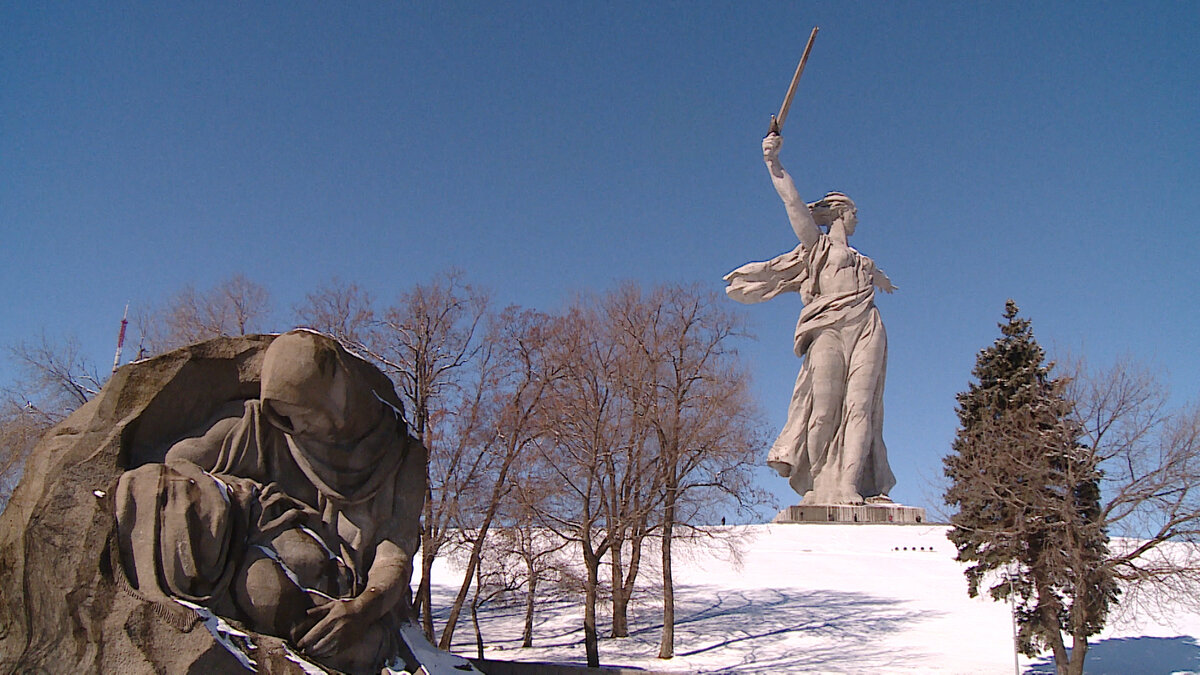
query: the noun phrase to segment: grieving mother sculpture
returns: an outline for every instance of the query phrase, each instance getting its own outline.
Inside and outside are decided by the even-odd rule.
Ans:
[[[764,159],[800,244],[794,249],[771,260],[746,264],[726,276],[728,296],[742,303],[762,302],[786,291],[799,292],[804,304],[795,332],[794,351],[803,361],[790,404],[787,422],[768,454],[768,462],[803,497],[802,504],[862,504],[865,498],[884,498],[895,483],[882,437],[883,406],[882,401],[887,357],[886,334],[873,298],[876,286],[889,294],[896,289],[881,269],[846,243],[857,224],[855,204],[843,194],[834,191],[811,205],[804,203],[779,158],[782,136],[772,132],[762,142]]]
[[[373,672],[405,651],[398,629],[410,616],[411,561],[419,542],[419,518],[424,498],[425,452],[408,433],[393,390],[383,374],[324,335],[296,330],[273,339],[262,360],[260,397],[239,403],[168,449],[163,463],[148,463],[122,474],[115,493],[118,573],[126,590],[170,608],[186,603],[238,621],[256,632],[285,638],[318,663],[350,673]]]

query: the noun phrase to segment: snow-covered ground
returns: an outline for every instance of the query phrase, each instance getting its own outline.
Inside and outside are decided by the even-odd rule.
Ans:
[[[1014,673],[1011,620],[1008,605],[967,597],[965,580],[943,526],[796,524],[720,528],[725,540],[682,543],[675,546],[676,622],[675,659],[657,659],[662,610],[655,587],[641,592],[630,611],[630,638],[600,640],[601,664],[679,673],[718,672],[755,673]],[[1167,673],[1200,671],[1200,616],[1177,612],[1171,619],[1117,616],[1094,642],[1087,659],[1089,673]],[[479,616],[488,659],[583,663],[581,595],[541,602],[537,608],[534,648],[520,649],[523,606],[484,605]],[[435,605],[449,606],[460,575],[451,562],[440,561],[433,572]],[[469,614],[465,612],[456,633],[454,652],[474,657],[475,645]],[[1049,660],[1020,658],[1021,672],[1054,672]],[[647,568],[642,577],[649,587],[658,576],[657,569]],[[608,634],[607,611],[601,606],[600,634]]]

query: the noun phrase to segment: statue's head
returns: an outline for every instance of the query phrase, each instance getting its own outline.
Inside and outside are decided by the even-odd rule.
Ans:
[[[809,204],[815,224],[827,230],[834,222],[840,219],[843,221],[843,228],[847,235],[852,234],[857,224],[856,207],[853,201],[843,193],[834,191],[829,193],[819,201]]]
[[[264,413],[274,426],[297,438],[329,444],[356,441],[369,433],[378,423],[382,405],[367,382],[360,375],[356,357],[352,356],[332,338],[312,331],[298,330],[278,336],[266,350],[261,374],[261,397]]]

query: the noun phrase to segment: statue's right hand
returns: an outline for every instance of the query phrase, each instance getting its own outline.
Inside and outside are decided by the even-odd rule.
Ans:
[[[769,162],[777,161],[781,145],[783,141],[782,136],[776,133],[770,133],[762,140],[762,146],[764,161]]]
[[[343,600],[339,599],[307,609],[308,618],[318,620],[297,643],[299,647],[310,654],[320,657],[334,655],[351,646],[366,632],[371,622],[362,610],[362,604],[354,599]]]

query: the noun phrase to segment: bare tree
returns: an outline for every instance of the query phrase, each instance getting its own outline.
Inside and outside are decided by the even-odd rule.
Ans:
[[[616,451],[605,455],[603,467],[605,480],[601,482],[603,515],[611,542],[609,550],[612,610],[612,637],[629,636],[628,611],[641,567],[645,539],[655,533],[661,524],[660,512],[664,497],[661,487],[660,458],[653,425],[653,414],[656,404],[658,363],[644,352],[643,345],[629,332],[629,325],[655,312],[643,300],[640,289],[630,283],[593,301],[596,306],[593,331],[614,348],[615,357],[608,373],[617,406],[624,411]]]
[[[188,285],[171,297],[160,307],[135,315],[135,325],[139,327],[151,353],[158,353],[203,340],[224,336],[237,336],[264,331],[271,312],[270,295],[266,288],[250,280],[242,274],[236,274],[207,291],[198,291],[194,286]]]
[[[538,464],[546,480],[560,487],[549,494],[531,493],[532,485],[518,486],[523,503],[536,511],[542,523],[561,538],[579,545],[586,575],[584,582],[584,640],[588,666],[599,666],[597,618],[601,564],[618,536],[613,505],[607,500],[617,465],[627,463],[617,457],[629,451],[625,442],[631,411],[623,402],[614,386],[619,355],[615,344],[605,336],[597,312],[578,301],[564,319],[565,334],[559,358],[566,367],[567,375],[546,400],[543,414],[548,438],[539,447]]]
[[[556,562],[558,555],[569,542],[556,537],[543,528],[537,526],[532,514],[522,513],[515,518],[515,523],[504,531],[498,550],[505,556],[501,560],[518,558],[523,575],[519,577],[524,589],[524,616],[521,647],[528,648],[533,646],[536,600],[545,580],[553,582],[562,577],[562,569]]]
[[[19,382],[13,387],[13,394],[19,398],[24,397],[29,409],[39,411],[50,424],[56,423],[97,394],[106,379],[101,377],[93,363],[83,355],[77,339],[69,336],[61,342],[54,342],[43,333],[38,340],[20,342],[9,349],[10,358],[16,363],[21,374]]]
[[[657,491],[659,474],[656,464],[658,459],[653,443],[647,434],[643,418],[635,416],[630,433],[617,451],[604,457],[605,480],[601,482],[603,498],[602,508],[611,543],[608,553],[611,585],[611,637],[629,637],[628,611],[642,566],[642,556],[646,539],[656,533],[661,522],[655,515],[662,505],[661,492]]]
[[[42,334],[39,338],[20,342],[8,348],[8,356],[17,366],[18,378],[7,387],[0,399],[0,505],[6,504],[22,472],[28,453],[44,433],[98,393],[105,381],[91,361],[83,354],[78,341],[73,336],[57,342]]]
[[[544,558],[566,541],[578,546],[584,562],[585,644],[590,664],[598,664],[597,606],[605,564],[612,580],[613,636],[628,635],[628,607],[636,585],[645,537],[717,521],[716,509],[749,505],[758,497],[747,476],[761,442],[745,374],[732,348],[743,330],[712,296],[695,287],[665,287],[648,294],[631,284],[598,297],[579,297],[561,318],[511,308],[496,319],[488,319],[486,299],[454,272],[404,295],[394,307],[377,313],[360,288],[336,283],[311,295],[297,313],[312,327],[330,332],[375,361],[395,378],[409,403],[414,428],[430,450],[430,484],[424,521],[422,580],[417,592],[426,631],[433,632],[428,583],[434,558],[457,531],[464,537],[466,569],[439,642],[448,648],[462,610],[472,608],[471,587],[487,596],[479,586],[485,549],[493,559],[499,554],[495,542],[511,534],[512,547],[500,560],[523,560],[527,598],[525,644],[532,644],[533,609]],[[489,333],[481,341],[477,336],[486,319]],[[670,579],[669,537],[664,558]]]
[[[417,603],[427,637],[434,640],[431,599],[431,576],[433,563],[451,525],[450,513],[444,509],[452,504],[456,486],[437,472],[437,467],[455,467],[460,464],[456,457],[447,458],[438,441],[435,425],[461,408],[462,381],[480,351],[476,333],[488,310],[488,296],[464,282],[461,272],[449,272],[428,285],[418,285],[382,314],[376,333],[362,346],[393,377],[407,402],[413,431],[429,451],[426,500],[422,523],[422,574],[417,593]],[[465,450],[465,444],[460,442],[455,447]]]
[[[1200,599],[1200,407],[1195,402],[1175,409],[1168,405],[1168,392],[1151,372],[1125,358],[1107,370],[1091,371],[1082,363],[1075,363],[1068,396],[1074,403],[1084,442],[1095,453],[1104,472],[1102,517],[1111,536],[1126,538],[1113,542],[1108,564],[1126,592],[1121,605],[1151,609],[1164,598],[1173,603]]]
[[[561,537],[578,544],[584,567],[584,640],[589,665],[598,665],[596,614],[602,561],[607,557],[612,583],[614,636],[627,635],[627,610],[640,567],[643,540],[654,532],[663,537],[667,619],[673,619],[670,547],[674,529],[682,523],[698,525],[718,501],[753,500],[749,477],[761,439],[744,369],[737,364],[732,346],[741,333],[736,319],[723,311],[715,298],[695,287],[664,286],[648,293],[629,283],[598,298],[579,298],[567,313],[568,336],[563,357],[569,374],[546,401],[547,436],[539,462],[558,488],[535,507],[543,523]],[[531,489],[520,485],[522,499]]]
[[[485,645],[478,617],[478,609],[489,602],[506,600],[520,594],[524,595],[525,619],[523,634],[523,647],[531,647],[533,642],[533,622],[537,595],[543,582],[555,582],[562,578],[562,567],[555,558],[567,543],[535,527],[532,520],[526,519],[514,525],[491,529],[477,566],[470,608],[475,633],[477,656],[482,659]],[[504,510],[508,511],[514,502],[509,499]],[[507,512],[502,519],[507,521],[513,515]],[[473,533],[468,539],[472,542],[476,539]]]
[[[244,335],[256,331],[269,312],[270,298],[268,291],[262,286],[251,281],[240,273],[216,286],[214,293],[219,301],[217,306],[222,307],[232,328],[231,333],[235,335]]]
[[[17,397],[9,395],[0,401],[0,511],[5,507],[22,473],[25,461],[33,447],[52,425],[54,417],[37,408],[30,402],[21,403]]]
[[[473,539],[462,584],[451,606],[439,644],[441,649],[449,649],[462,607],[479,565],[490,528],[502,515],[502,508],[515,484],[510,480],[518,461],[523,461],[540,440],[543,428],[538,419],[544,397],[564,377],[565,369],[556,356],[556,345],[560,340],[562,322],[542,313],[510,307],[500,314],[489,327],[487,342],[494,347],[500,368],[493,389],[495,418],[479,456],[488,458],[486,473],[486,490],[479,494],[483,498],[475,514],[478,524],[473,530]]]
[[[572,563],[563,552],[570,542],[539,525],[538,514],[548,500],[559,491],[558,481],[546,472],[536,459],[536,452],[511,466],[507,480],[513,489],[504,495],[486,546],[492,565],[504,569],[512,591],[520,590],[524,606],[523,647],[532,647],[534,638],[534,619],[539,598],[544,598],[546,588],[579,587]],[[536,432],[545,434],[543,420],[530,419]]]
[[[747,335],[743,325],[715,295],[697,286],[665,285],[644,296],[637,287],[628,284],[612,296],[608,310],[616,315],[633,354],[641,358],[642,367],[634,369],[649,388],[640,389],[648,399],[644,409],[657,442],[658,484],[662,499],[661,520],[664,625],[659,658],[671,658],[674,653],[674,593],[672,559],[672,544],[677,525],[697,524],[696,517],[711,512],[713,504],[722,503],[748,509],[764,498],[751,485],[750,477],[762,436],[757,411],[748,390],[749,375],[736,358],[735,342]]]
[[[373,342],[377,321],[372,298],[368,292],[355,283],[347,283],[335,278],[327,284],[306,295],[305,301],[293,308],[301,325],[330,335],[351,350],[362,353],[371,352],[369,345]]]

